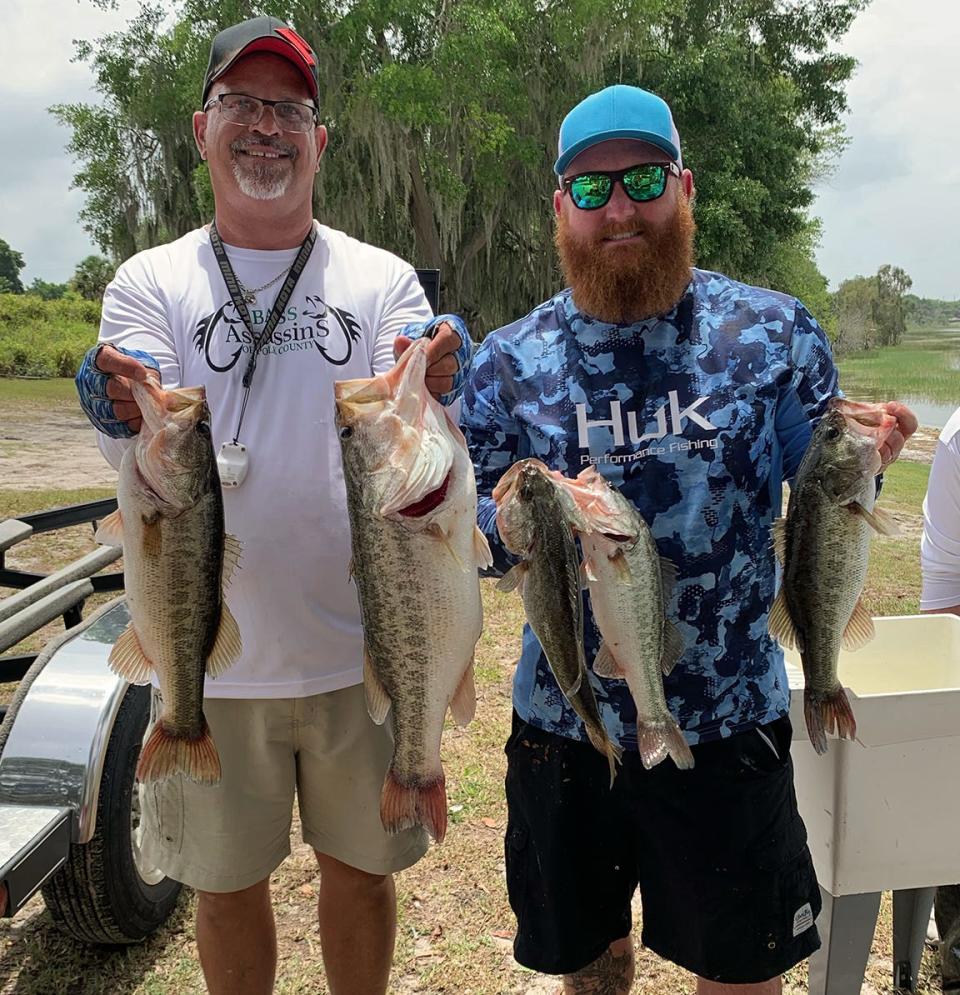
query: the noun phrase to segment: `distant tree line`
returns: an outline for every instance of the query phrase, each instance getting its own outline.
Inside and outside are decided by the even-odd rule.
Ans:
[[[843,281],[832,298],[832,319],[831,338],[835,352],[841,353],[899,344],[908,325],[944,327],[952,321],[960,321],[960,301],[943,301],[923,298],[907,293],[912,285],[912,278],[901,268],[886,263],[873,277],[858,276]]]
[[[834,345],[838,352],[869,349],[876,346],[897,345],[906,329],[906,312],[904,296],[912,285],[912,280],[902,268],[885,263],[873,277],[858,276],[841,282],[835,296],[837,323]]]
[[[904,305],[907,323],[919,326],[932,326],[943,327],[951,323],[960,323],[960,300],[950,301],[926,299],[908,293],[904,298]]]
[[[20,272],[26,264],[22,254],[14,249],[4,240],[0,238],[0,293],[27,294],[46,300],[58,300],[70,295],[93,301],[100,300],[115,271],[115,267],[106,259],[97,255],[89,255],[78,263],[72,277],[65,283],[48,282],[38,277],[25,288],[20,277]]]

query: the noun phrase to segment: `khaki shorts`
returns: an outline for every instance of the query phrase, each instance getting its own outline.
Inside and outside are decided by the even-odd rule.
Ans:
[[[427,836],[420,826],[391,836],[382,829],[379,813],[381,787],[394,749],[390,722],[375,726],[367,712],[362,684],[333,692],[296,699],[206,699],[203,708],[221,759],[222,779],[218,785],[201,785],[179,776],[140,787],[143,856],[170,877],[199,890],[222,893],[240,890],[267,878],[289,853],[293,803],[297,794],[304,842],[323,854],[373,874],[387,874],[413,865],[427,850]],[[151,725],[160,709],[159,693],[154,689]]]

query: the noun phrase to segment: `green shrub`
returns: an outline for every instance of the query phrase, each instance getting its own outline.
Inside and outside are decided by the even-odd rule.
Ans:
[[[67,377],[75,375],[84,354],[96,341],[100,318],[100,301],[87,301],[72,293],[60,299],[47,301],[33,295],[0,294],[0,376],[22,376]]]

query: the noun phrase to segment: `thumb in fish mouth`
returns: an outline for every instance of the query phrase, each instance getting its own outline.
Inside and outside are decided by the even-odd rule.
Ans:
[[[834,398],[830,400],[829,409],[843,415],[846,427],[850,430],[873,438],[878,448],[884,443],[897,424],[897,418],[888,412],[883,404],[850,401],[844,398]]]

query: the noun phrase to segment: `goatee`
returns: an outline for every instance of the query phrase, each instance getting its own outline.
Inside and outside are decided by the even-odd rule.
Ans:
[[[558,215],[555,242],[565,279],[573,292],[573,299],[578,310],[610,323],[630,323],[666,313],[678,303],[689,284],[694,257],[693,246],[696,228],[690,201],[681,194],[672,217],[665,224],[656,227],[637,221],[609,225],[592,238],[585,239],[571,232],[564,214]],[[643,236],[639,242],[621,245],[605,243],[603,238],[635,232]]]
[[[241,192],[246,196],[259,200],[273,200],[284,195],[293,177],[293,164],[299,152],[295,145],[269,136],[262,136],[256,139],[238,139],[231,144],[233,173]],[[249,146],[270,147],[287,157],[278,159],[259,158],[243,154]]]

